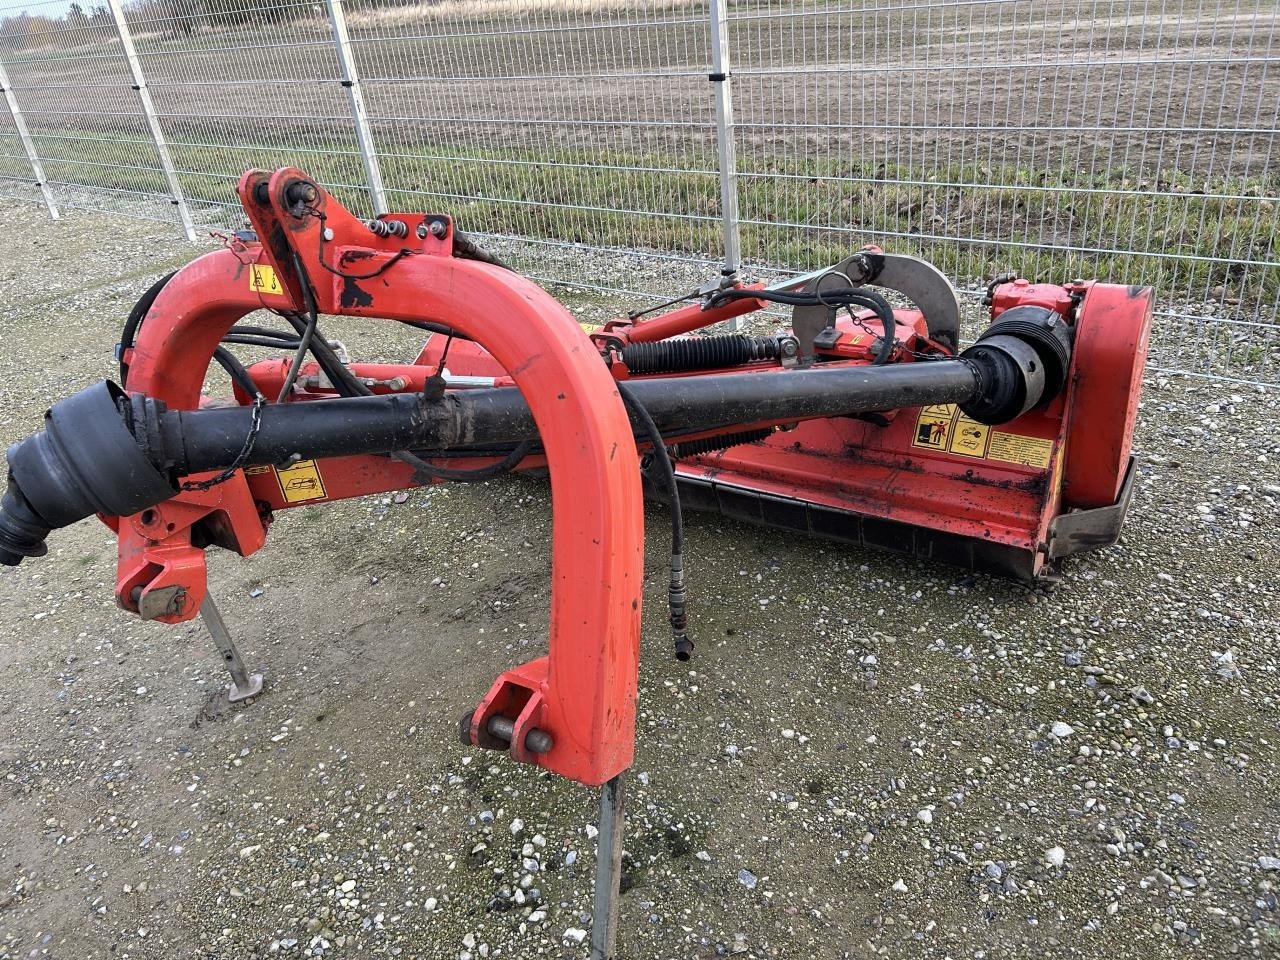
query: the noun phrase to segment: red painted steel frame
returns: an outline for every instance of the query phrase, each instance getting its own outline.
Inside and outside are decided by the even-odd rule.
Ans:
[[[631,427],[612,378],[576,321],[557,301],[531,282],[499,267],[451,256],[451,234],[416,239],[415,230],[424,217],[405,216],[409,239],[379,238],[319,188],[301,204],[288,192],[296,183],[312,183],[300,170],[285,169],[269,174],[254,170],[241,179],[240,197],[263,245],[208,254],[178,273],[161,292],[142,327],[132,354],[128,387],[184,409],[197,406],[207,365],[221,337],[241,316],[263,306],[298,311],[304,301],[292,258],[299,257],[322,313],[442,323],[483,344],[522,390],[539,428],[549,467],[554,512],[549,654],[502,675],[473,714],[472,739],[481,745],[506,747],[487,734],[488,720],[499,713],[516,723],[511,755],[590,785],[600,785],[631,765],[633,750],[643,564],[643,522],[641,488]],[[193,615],[203,591],[203,554],[188,541],[171,543],[174,530],[142,524],[155,540],[140,532],[141,516],[120,522],[121,603],[136,610],[132,593],[152,590],[144,575],[165,560],[161,550],[178,551],[183,560],[167,580],[183,581],[188,594],[183,609],[161,619],[182,619]],[[258,541],[238,544],[245,554],[260,545],[262,526],[242,474],[213,490],[233,506],[237,528],[257,523]],[[287,293],[263,295],[250,287],[254,264],[269,265]],[[534,727],[552,735],[551,751],[533,755],[524,748],[525,734]],[[190,496],[182,495],[156,509],[164,516]]]

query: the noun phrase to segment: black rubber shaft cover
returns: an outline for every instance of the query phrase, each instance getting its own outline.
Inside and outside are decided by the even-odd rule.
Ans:
[[[118,403],[125,395],[116,385],[104,381],[58,402],[45,415],[45,430],[8,448],[9,489],[0,505],[0,564],[15,565],[24,557],[44,554],[44,538],[51,529],[63,527],[96,513],[112,516],[127,516],[172,497],[178,490],[170,477],[160,472],[143,452],[124,421]]]
[[[1011,308],[1003,312],[981,336],[978,341],[1001,335],[1012,336],[1025,342],[1036,351],[1044,371],[1045,385],[1039,405],[1043,406],[1059,395],[1066,383],[1071,359],[1074,331],[1064,318],[1054,311],[1034,305],[1024,305]]]

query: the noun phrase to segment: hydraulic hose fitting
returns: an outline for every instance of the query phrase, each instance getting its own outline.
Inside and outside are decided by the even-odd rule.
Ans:
[[[669,606],[673,640],[676,659],[682,662],[690,661],[694,648],[694,644],[687,634],[686,603],[687,599],[682,559],[682,555],[673,553],[670,563]]]
[[[407,224],[401,220],[376,218],[366,221],[366,227],[379,238],[403,238],[407,236],[408,232]]]

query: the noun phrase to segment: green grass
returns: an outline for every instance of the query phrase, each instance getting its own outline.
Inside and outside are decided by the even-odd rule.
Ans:
[[[925,255],[950,276],[969,281],[1010,269],[1033,278],[1062,280],[1077,275],[1156,284],[1166,295],[1220,286],[1247,304],[1274,302],[1280,290],[1280,227],[1273,198],[1280,194],[1280,172],[1247,179],[1203,180],[1173,169],[1151,178],[1123,169],[1102,173],[956,165],[923,169],[861,163],[855,158],[776,156],[754,146],[740,165],[739,195],[744,256],[748,262],[799,270],[834,262],[865,242]],[[446,210],[472,231],[716,258],[720,254],[719,187],[712,156],[694,158],[701,171],[656,172],[650,168],[671,166],[669,157],[564,150],[553,155],[510,148],[444,158],[423,150],[381,156],[392,208]],[[234,180],[243,169],[295,163],[325,182],[358,185],[364,177],[352,143],[325,143],[323,129],[295,130],[294,141],[314,145],[303,153],[287,144],[216,149],[184,143],[179,131],[170,144],[185,190],[193,202],[234,203]],[[66,159],[48,163],[52,179],[92,181],[98,187],[165,193],[149,142],[114,144],[111,161],[123,170],[81,164],[95,155],[92,140],[50,140],[44,145]],[[336,190],[342,201],[367,211],[364,192],[359,187]]]

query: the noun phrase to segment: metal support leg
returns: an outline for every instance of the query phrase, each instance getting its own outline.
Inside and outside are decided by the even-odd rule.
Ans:
[[[625,812],[625,773],[621,773],[601,786],[597,847],[597,865],[591,938],[591,960],[614,960],[618,921]]]
[[[207,594],[200,607],[200,614],[215,643],[232,678],[232,682],[228,689],[228,698],[231,703],[248,699],[260,693],[263,688],[263,677],[260,673],[249,674],[238,650],[212,597]]]
[[[166,180],[171,200],[175,207],[186,238],[190,241],[196,241],[196,234],[188,203],[178,178],[167,143],[159,123],[127,21],[121,0],[107,0],[116,23],[123,50],[131,72],[133,88],[137,94],[145,120],[157,152],[157,157]]]
[[[376,216],[386,213],[388,209],[383,180],[360,84],[360,80],[348,33],[342,0],[326,0],[339,64],[342,74],[342,84],[348,92],[357,144],[360,151],[370,198]]]
[[[29,161],[37,185],[40,189],[48,211],[52,219],[57,220],[60,215],[45,174],[42,163],[36,150],[24,117],[15,97],[10,79],[3,63],[0,63],[0,84],[17,133]]]

